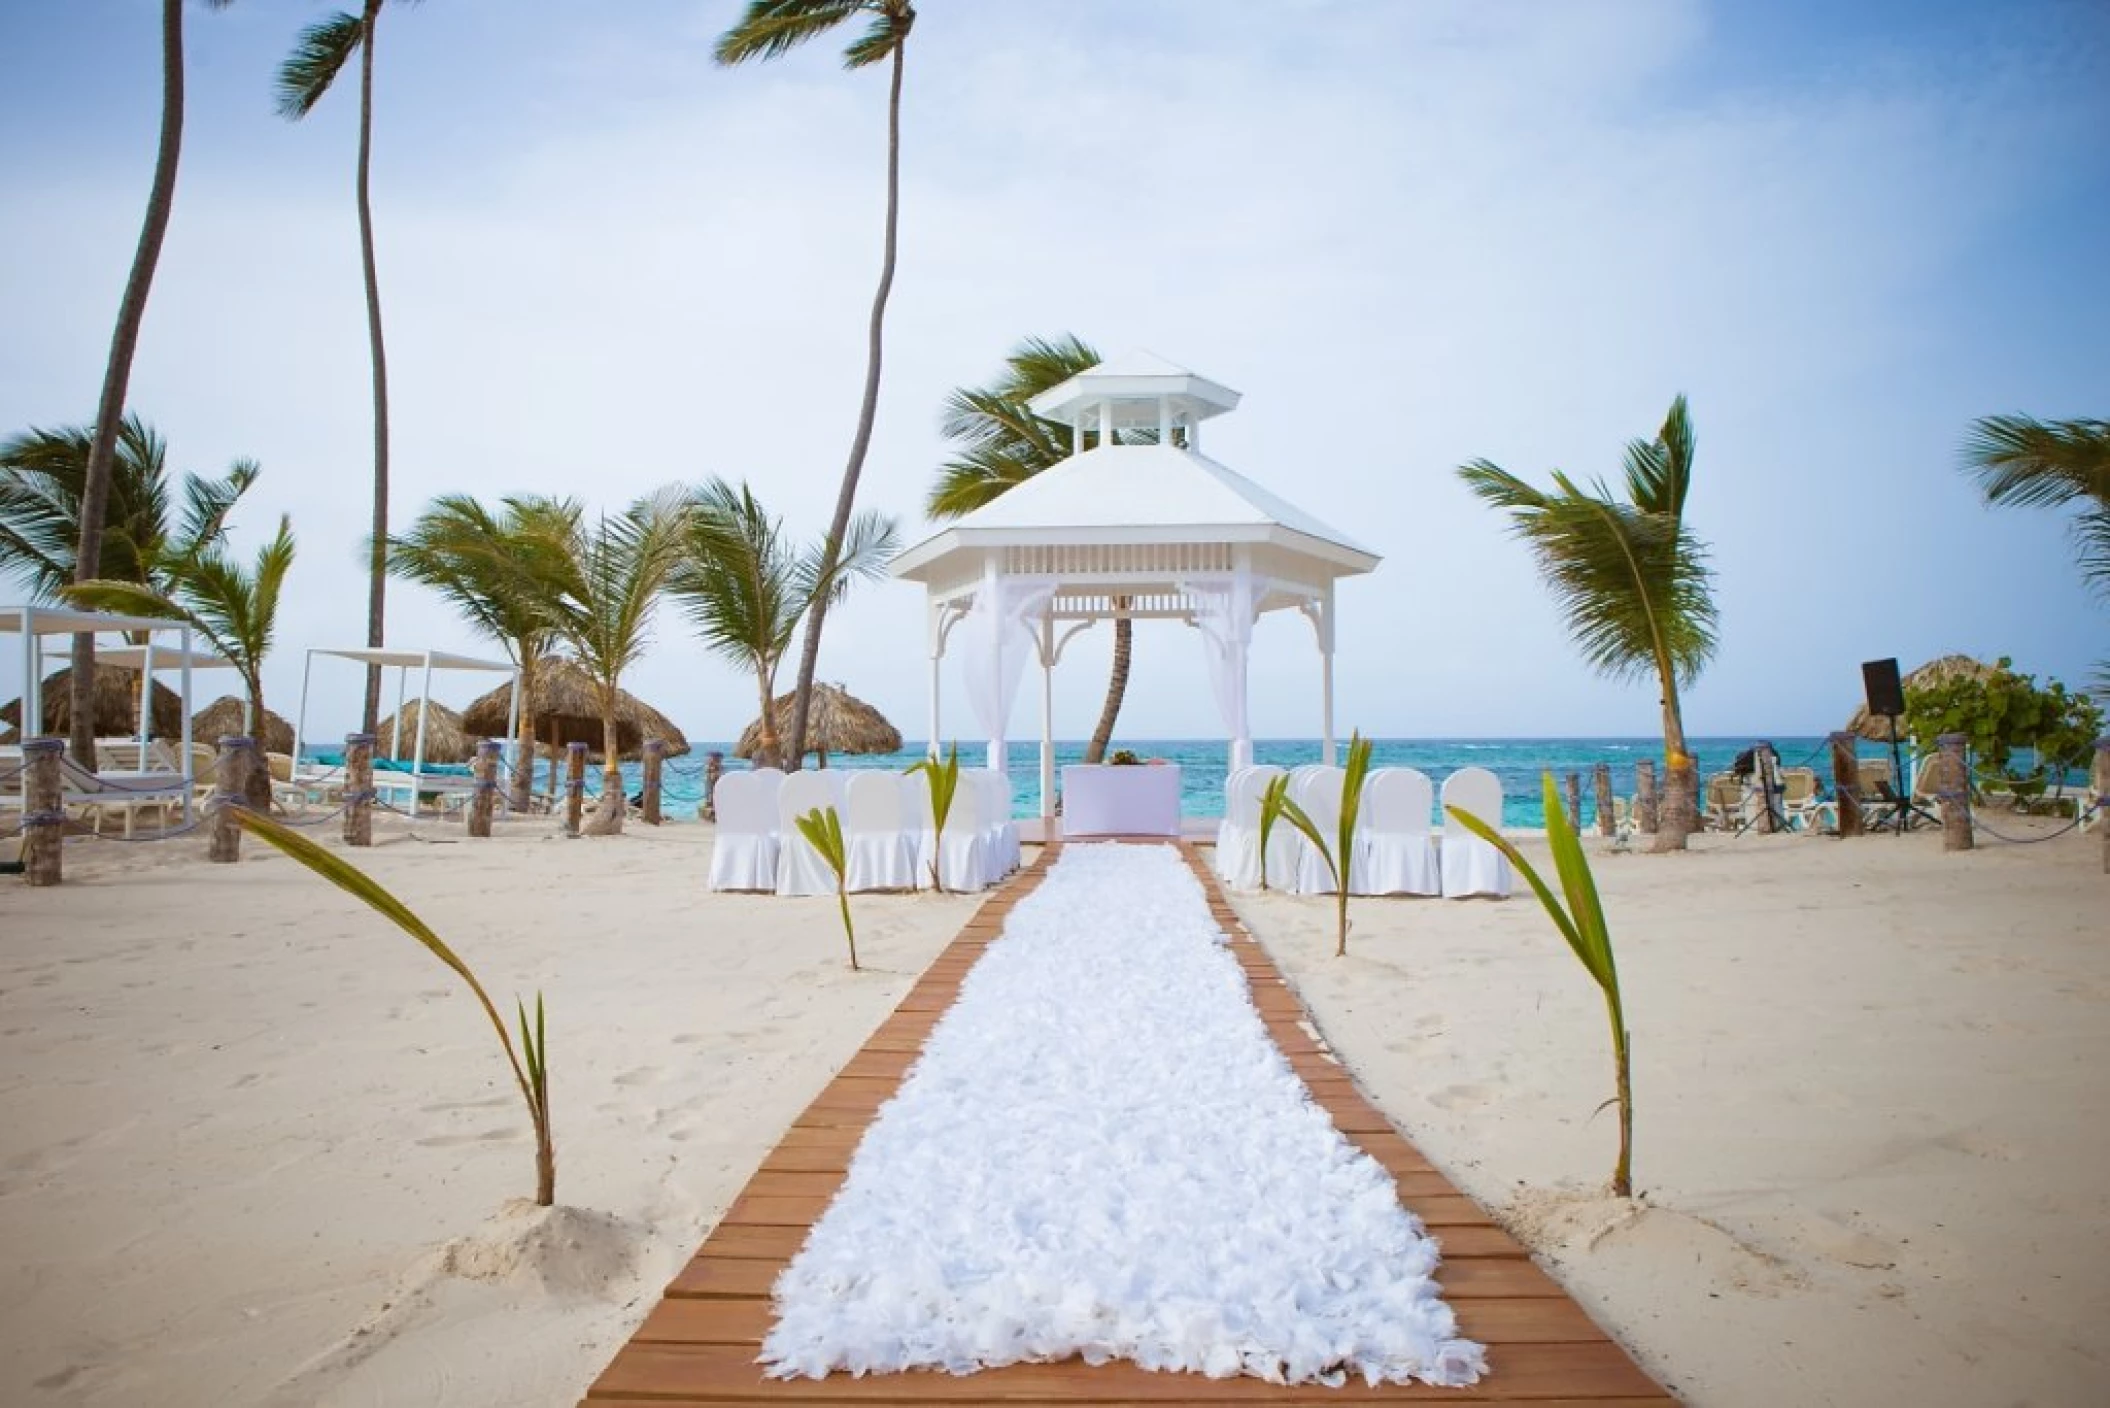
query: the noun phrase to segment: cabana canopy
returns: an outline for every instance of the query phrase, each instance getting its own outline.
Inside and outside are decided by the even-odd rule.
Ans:
[[[144,672],[149,679],[164,667],[180,670],[179,731],[187,756],[190,733],[191,669],[223,667],[231,663],[218,656],[192,652],[192,627],[179,620],[94,611],[61,604],[29,603],[0,608],[0,633],[20,634],[23,682],[19,733],[24,739],[42,733],[46,723],[43,637],[89,633],[120,638],[110,641],[97,640],[98,688],[103,664]],[[138,739],[143,744],[152,734],[151,704],[155,691],[141,689]],[[156,644],[156,638],[170,633],[177,635],[177,644]],[[137,646],[121,638],[130,634],[142,635],[146,643]]]
[[[1046,817],[1053,808],[1052,671],[1068,641],[1097,621],[1120,618],[1177,620],[1198,628],[1235,768],[1252,759],[1247,709],[1248,654],[1254,622],[1264,612],[1295,609],[1311,620],[1320,654],[1321,730],[1325,761],[1334,761],[1332,678],[1336,581],[1373,570],[1382,559],[1345,535],[1200,452],[1200,422],[1236,407],[1240,394],[1146,352],[1111,359],[1034,398],[1030,410],[1071,428],[1073,454],[894,558],[891,575],[925,586],[932,685],[928,738],[940,738],[939,669],[952,630],[963,623],[969,700],[989,739],[989,765],[1005,767],[1005,730],[1020,671],[1030,654],[1043,670],[1042,809]],[[1151,443],[1120,443],[1121,434],[1148,431]],[[1102,436],[1098,447],[1081,451],[1087,430]]]
[[[313,665],[317,655],[352,660],[370,666],[398,668],[397,707],[395,717],[401,718],[408,693],[408,679],[412,669],[422,670],[422,684],[416,698],[429,701],[434,670],[488,671],[509,674],[512,678],[512,718],[517,725],[519,670],[511,661],[494,661],[442,651],[375,647],[371,648],[310,648],[304,668],[302,700],[295,727],[294,754],[297,761],[301,744],[306,735],[305,722]],[[413,775],[422,771],[426,756],[426,711],[421,709],[412,761]],[[400,740],[392,731],[387,756],[400,758]]]

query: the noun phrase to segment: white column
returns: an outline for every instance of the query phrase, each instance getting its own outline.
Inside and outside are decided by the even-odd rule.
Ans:
[[[1040,652],[1043,669],[1042,714],[1042,735],[1040,757],[1040,815],[1044,823],[1043,838],[1050,834],[1047,825],[1054,817],[1054,784],[1055,768],[1052,729],[1052,674],[1054,662],[1054,637],[1051,599],[1049,608],[1042,621]]]
[[[1161,447],[1169,447],[1173,444],[1171,406],[1169,397],[1160,397],[1158,405],[1159,412],[1158,423],[1159,443]]]
[[[195,794],[195,769],[191,750],[192,736],[192,674],[191,657],[193,646],[193,636],[189,627],[183,627],[179,636],[183,657],[181,668],[182,715],[180,728],[182,751],[182,770],[186,784],[184,800],[184,821],[187,826],[193,818],[193,798]]]
[[[979,610],[986,601],[990,611],[992,647],[986,665],[994,674],[995,697],[1001,702],[1005,638],[1000,570],[993,556],[985,562],[981,591],[974,606]],[[1005,733],[1007,721],[1000,715],[990,727],[990,737],[987,742],[987,767],[1000,773],[1008,773]]]
[[[305,737],[305,716],[315,650],[311,648],[306,652],[300,706],[296,717],[293,740],[293,756],[298,769]],[[186,755],[188,751],[189,735],[189,725],[186,717],[185,732]]]
[[[940,734],[941,728],[941,665],[943,653],[943,605],[930,600],[927,604],[927,645],[930,662],[930,682],[927,721],[927,757],[935,763],[941,756]]]
[[[1329,766],[1336,765],[1334,690],[1334,588],[1329,582],[1320,605],[1321,614],[1317,623],[1322,669],[1322,762]]]
[[[153,632],[147,632],[142,648],[140,676],[141,686],[137,740],[140,746],[140,768],[146,769],[147,746],[150,735],[150,712],[152,699],[153,673]],[[186,697],[184,708],[188,714],[188,701]]]

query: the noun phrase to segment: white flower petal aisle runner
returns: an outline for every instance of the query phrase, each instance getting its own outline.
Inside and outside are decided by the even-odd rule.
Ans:
[[[1481,1346],[1462,1338],[1430,1275],[1439,1259],[1383,1168],[1338,1133],[1270,1039],[1198,884],[1171,846],[1068,845],[1037,890],[1019,902],[929,1039],[920,1060],[865,1134],[842,1188],[775,1287],[777,1318],[760,1356],[775,1378],[936,1368],[958,1373],[1028,1361],[1129,1359],[1149,1369],[1252,1375],[1274,1382],[1472,1384],[1486,1370]]]

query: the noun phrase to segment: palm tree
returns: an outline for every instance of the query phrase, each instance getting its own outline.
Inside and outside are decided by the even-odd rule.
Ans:
[[[120,303],[100,396],[93,438],[88,451],[73,553],[76,574],[68,580],[86,581],[103,575],[101,534],[93,529],[104,521],[131,368],[143,323],[145,307],[171,215],[180,154],[184,111],[183,0],[162,0],[163,104],[156,160],[138,246]],[[72,726],[69,750],[85,767],[94,767],[94,635],[78,634],[73,641]],[[214,8],[223,8],[230,0],[206,0]]]
[[[385,0],[365,0],[360,15],[339,11],[303,29],[277,77],[277,110],[289,120],[299,120],[313,109],[356,49],[361,59],[360,113],[355,186],[370,347],[374,438],[373,503],[370,528],[367,645],[374,649],[384,642],[386,559],[389,484],[387,376],[370,202],[370,172],[374,49],[377,21]],[[362,728],[370,733],[376,729],[380,697],[380,666],[368,666]]]
[[[679,560],[687,527],[686,494],[671,486],[639,500],[614,519],[603,516],[589,532],[581,523],[537,553],[546,560],[562,552],[562,567],[546,576],[538,572],[537,604],[577,662],[592,679],[603,728],[604,767],[601,812],[589,830],[599,835],[621,831],[627,801],[621,784],[617,716],[621,676],[646,651],[654,603]]]
[[[850,532],[857,487],[873,430],[881,375],[884,315],[895,271],[899,198],[900,117],[905,44],[917,14],[909,0],[751,0],[738,23],[721,36],[713,53],[724,66],[779,56],[857,16],[870,16],[869,27],[845,49],[845,67],[856,69],[885,59],[890,62],[886,203],[881,271],[869,318],[867,365],[858,421],[823,550],[822,567],[832,574]],[[809,614],[799,663],[790,744],[790,767],[800,766],[828,600],[825,594],[815,600]]]
[[[1459,467],[1460,478],[1484,501],[1511,514],[1513,532],[1530,544],[1543,578],[1568,616],[1569,631],[1589,664],[1613,678],[1654,674],[1660,684],[1667,778],[1656,850],[1681,849],[1697,822],[1697,778],[1685,743],[1679,688],[1690,684],[1717,648],[1717,618],[1705,548],[1683,522],[1695,446],[1684,396],[1676,397],[1655,441],[1630,441],[1624,464],[1629,501],[1617,501],[1601,480],[1585,491],[1562,473],[1554,472],[1555,493],[1539,491],[1483,458]]]
[[[163,588],[102,578],[68,587],[62,595],[79,605],[134,615],[163,617],[190,625],[216,651],[229,659],[242,677],[248,704],[247,729],[262,755],[265,712],[261,667],[270,649],[283,583],[296,554],[289,518],[281,516],[276,536],[259,550],[253,566],[246,571],[217,543],[186,555],[171,555],[155,565],[152,575],[167,583]],[[251,771],[246,792],[251,806],[262,811],[271,805],[269,771],[260,767]]]
[[[582,511],[574,501],[531,495],[507,496],[495,512],[469,496],[451,495],[434,500],[406,533],[388,541],[388,569],[393,576],[431,588],[440,594],[478,629],[499,643],[520,670],[519,764],[511,780],[511,805],[522,815],[528,806],[534,755],[533,703],[539,666],[554,650],[558,634],[541,601],[538,585],[561,576],[570,558],[554,550],[577,535]]]
[[[166,594],[172,585],[167,566],[211,546],[224,534],[227,515],[259,473],[254,461],[237,460],[221,478],[205,479],[186,473],[181,487],[182,517],[174,519],[166,443],[153,427],[132,415],[121,420],[103,503],[100,533],[84,534],[94,436],[89,427],[32,428],[0,444],[0,575],[20,578],[36,600],[56,600],[65,586],[81,578],[78,542],[91,536],[99,548],[97,578],[147,585]]]
[[[1975,422],[1963,450],[1964,471],[1975,476],[1989,506],[2059,507],[2079,501],[2082,506],[2073,526],[2084,584],[2096,595],[2110,600],[2110,422],[2090,418],[2048,423],[2019,415],[1984,417]],[[2097,688],[2110,692],[2110,659],[2098,664]]]
[[[693,496],[683,558],[669,579],[669,590],[682,602],[708,648],[753,672],[759,692],[761,742],[755,764],[778,764],[784,755],[775,724],[775,674],[801,617],[823,596],[837,600],[854,579],[878,576],[896,547],[896,524],[872,511],[855,516],[832,573],[824,571],[824,544],[800,549],[786,539],[780,520],[770,517],[745,483],[737,487],[715,478]]]
[[[1005,373],[987,386],[957,388],[948,396],[941,427],[946,437],[962,445],[961,455],[943,465],[926,501],[926,512],[934,519],[957,518],[985,505],[1012,488],[1070,456],[1070,429],[1033,414],[1028,403],[1037,395],[1099,364],[1102,359],[1096,350],[1071,333],[1056,339],[1026,338],[1007,356]],[[1119,613],[1114,620],[1113,658],[1107,693],[1083,760],[1089,764],[1102,762],[1119,718],[1131,665],[1133,621]],[[1135,443],[1154,443],[1158,433],[1154,429],[1129,432]],[[1085,431],[1080,449],[1094,448],[1098,432]],[[1125,598],[1115,599],[1117,611],[1128,604]]]

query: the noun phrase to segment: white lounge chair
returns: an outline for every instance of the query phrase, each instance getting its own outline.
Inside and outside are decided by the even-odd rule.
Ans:
[[[1490,770],[1470,766],[1447,777],[1440,792],[1446,820],[1440,849],[1442,893],[1447,898],[1478,896],[1506,898],[1514,889],[1514,872],[1507,858],[1494,846],[1469,832],[1450,815],[1453,808],[1463,809],[1499,832],[1502,826],[1503,796],[1500,781]]]
[[[783,774],[770,769],[723,774],[716,783],[716,831],[708,883],[711,890],[770,891],[775,889],[778,845],[776,792]]]
[[[812,811],[836,807],[835,781],[820,771],[802,771],[785,775],[777,793],[778,841],[775,893],[782,896],[805,896],[837,893],[837,879],[832,869],[800,832],[796,820]]]
[[[879,890],[913,890],[917,887],[916,836],[908,809],[911,792],[903,777],[891,771],[858,771],[846,782],[847,808],[843,821],[847,859],[847,888],[856,892]]]
[[[1352,894],[1433,896],[1441,893],[1441,870],[1432,830],[1433,784],[1425,774],[1413,768],[1387,768],[1372,772],[1366,780],[1360,812],[1354,864],[1351,873]]]

